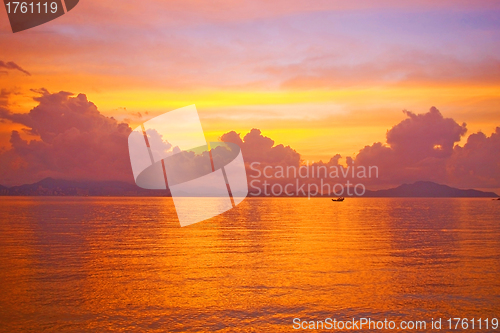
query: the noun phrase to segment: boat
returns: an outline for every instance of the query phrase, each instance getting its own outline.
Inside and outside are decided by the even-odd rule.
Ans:
[[[332,201],[336,202],[340,202],[344,201],[345,198],[343,197],[338,197],[340,198],[332,199]]]

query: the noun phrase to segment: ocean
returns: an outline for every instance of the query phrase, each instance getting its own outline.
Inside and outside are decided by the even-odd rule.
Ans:
[[[327,198],[248,198],[234,209],[212,219],[183,228],[179,228],[172,198],[54,197],[0,197],[0,332],[291,332],[334,321],[355,322],[363,318],[375,321],[393,321],[397,327],[403,322],[425,321],[426,326],[412,331],[431,332],[438,318],[446,332],[449,318],[462,318],[474,322],[477,330],[480,317],[483,331],[493,331],[494,318],[500,319],[500,202],[489,199],[377,198],[348,198],[343,202],[333,202]]]

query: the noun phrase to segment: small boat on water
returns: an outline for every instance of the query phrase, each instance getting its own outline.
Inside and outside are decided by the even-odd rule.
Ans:
[[[340,202],[344,201],[345,198],[343,197],[338,197],[340,198],[332,199],[332,201],[336,202]]]

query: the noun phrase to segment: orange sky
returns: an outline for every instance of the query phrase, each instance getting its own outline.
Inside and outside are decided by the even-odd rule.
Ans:
[[[445,116],[467,124],[468,133],[483,131],[489,135],[500,123],[500,64],[498,50],[500,39],[500,4],[496,1],[443,1],[438,4],[428,1],[403,2],[399,1],[358,1],[348,4],[344,1],[147,1],[104,1],[82,0],[75,9],[54,22],[12,35],[3,6],[0,13],[0,60],[14,62],[29,72],[31,76],[15,70],[0,71],[0,88],[10,92],[8,106],[14,112],[26,112],[35,106],[32,89],[45,88],[52,92],[65,91],[84,94],[105,114],[136,125],[150,117],[181,106],[196,104],[208,139],[215,140],[222,134],[231,130],[246,133],[252,128],[259,128],[266,135],[297,150],[305,160],[327,160],[336,153],[350,157],[366,145],[385,140],[386,131],[404,118],[403,108],[422,114],[435,105]],[[20,125],[0,123],[0,146],[8,145],[10,131]]]

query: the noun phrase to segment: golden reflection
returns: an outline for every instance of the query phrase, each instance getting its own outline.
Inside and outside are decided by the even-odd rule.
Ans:
[[[500,246],[500,228],[497,221],[499,207],[490,200],[444,199],[352,199],[333,204],[329,199],[277,198],[247,198],[236,208],[204,222],[183,228],[179,227],[171,198],[7,198],[1,202],[0,246],[1,260],[0,280],[3,291],[0,297],[2,326],[12,331],[176,331],[196,332],[201,331],[240,332],[257,331],[290,332],[293,318],[322,319],[329,317],[341,319],[364,316],[380,319],[403,320],[453,316],[495,316],[500,304],[496,295],[500,289],[498,282]]]

